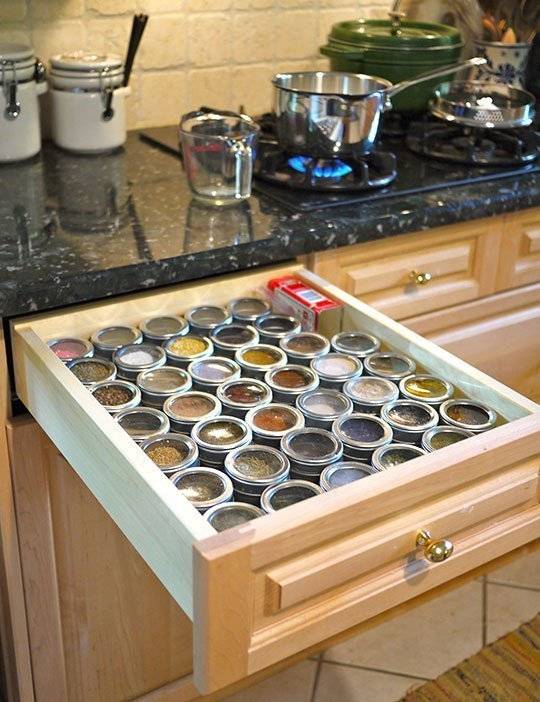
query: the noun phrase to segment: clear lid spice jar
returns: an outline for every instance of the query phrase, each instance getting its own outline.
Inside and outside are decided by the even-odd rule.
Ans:
[[[265,344],[278,345],[281,339],[301,331],[301,324],[295,317],[275,314],[270,314],[257,320],[254,325],[259,334],[261,342]]]
[[[265,375],[265,382],[271,388],[275,402],[290,404],[295,404],[297,397],[306,392],[314,390],[319,386],[319,378],[315,372],[307,367],[299,365],[288,364],[280,368],[268,371]]]
[[[198,391],[190,391],[169,397],[164,403],[163,410],[169,418],[172,429],[177,432],[190,434],[196,423],[204,419],[209,419],[220,415],[222,410],[221,403],[214,395]]]
[[[395,440],[404,443],[420,444],[424,432],[438,424],[439,416],[436,410],[431,406],[415,400],[401,399],[386,404],[382,409],[381,414],[381,418],[387,422],[392,428]]]
[[[378,352],[364,358],[364,367],[367,374],[374,376],[381,377],[393,380],[399,380],[414,373],[416,369],[416,365],[414,361],[405,355],[395,352]]]
[[[162,344],[168,340],[176,337],[186,335],[189,330],[189,325],[185,319],[181,317],[169,315],[163,315],[149,318],[140,323],[139,327],[143,334],[145,341],[153,343]]]
[[[320,478],[320,485],[324,491],[329,491],[355,481],[369,476],[377,472],[374,467],[365,463],[350,461],[344,461],[329,466],[322,471]]]
[[[447,381],[432,375],[426,374],[416,374],[402,379],[399,383],[399,389],[403,398],[421,401],[434,407],[438,408],[442,402],[452,397],[454,393],[454,388],[452,384]]]
[[[126,409],[131,409],[140,405],[141,399],[141,393],[138,387],[134,384],[128,381],[115,379],[113,380],[100,382],[95,384],[89,388],[94,398],[110,412],[113,414]]]
[[[115,419],[119,424],[131,437],[135,441],[139,443],[154,438],[162,436],[170,432],[170,423],[168,418],[162,411],[155,408],[145,407],[138,407],[131,409],[126,409],[119,412],[115,415]]]
[[[344,384],[343,391],[346,396],[351,399],[356,412],[375,414],[379,415],[384,404],[398,399],[399,395],[399,390],[397,385],[392,381],[387,379],[371,376],[364,376],[351,380]]]
[[[82,358],[91,358],[94,354],[94,348],[92,343],[86,340],[72,337],[66,337],[49,340],[47,343],[48,346],[55,355],[66,364],[74,360]]]
[[[332,337],[331,342],[332,347],[336,352],[343,353],[363,358],[376,352],[380,349],[381,343],[375,336],[359,331],[353,331],[349,332],[342,332],[337,334]]]
[[[233,495],[233,486],[229,477],[219,470],[203,467],[182,469],[171,477],[171,481],[175,486],[199,512],[204,513],[209,509],[219,504],[230,502]]]
[[[320,334],[312,332],[300,332],[281,339],[279,345],[285,352],[292,363],[302,365],[309,366],[313,359],[326,355],[330,350],[330,343],[327,338]]]
[[[233,450],[250,443],[252,439],[251,429],[245,421],[237,417],[222,415],[218,417],[199,421],[193,428],[191,435],[197,444],[202,462],[215,466],[223,466],[226,455]]]
[[[90,387],[100,382],[114,380],[117,372],[116,367],[112,362],[102,359],[92,357],[76,359],[68,363],[68,367],[83,385]]]
[[[181,337],[176,337],[165,342],[164,347],[167,357],[167,363],[171,365],[183,368],[187,368],[191,362],[207,358],[213,354],[213,345],[209,338],[205,337],[200,337],[189,334]]]
[[[96,355],[111,359],[115,351],[124,346],[131,344],[140,344],[143,340],[143,334],[138,328],[129,326],[110,326],[98,330],[92,335],[91,340],[94,346]]]
[[[253,379],[241,378],[227,381],[218,387],[216,395],[222,404],[225,414],[245,418],[247,412],[251,409],[268,405],[272,402],[272,391],[266,384],[259,380]]]
[[[232,481],[237,498],[243,501],[259,505],[261,495],[266,487],[285,481],[289,477],[290,466],[287,457],[280,451],[272,447],[254,444],[231,451],[225,458],[225,469]]]
[[[319,482],[320,474],[325,467],[339,461],[343,454],[343,445],[339,438],[327,430],[314,428],[305,428],[292,431],[283,436],[280,447],[282,452],[286,455],[290,462],[292,477]]]
[[[411,460],[427,453],[425,450],[413,444],[397,443],[393,443],[378,449],[373,453],[372,460],[373,467],[378,471],[383,471]]]
[[[193,361],[188,365],[188,371],[192,378],[194,388],[204,392],[215,393],[219,385],[229,380],[239,378],[241,373],[241,369],[235,361],[229,358],[217,356],[210,357]]]
[[[441,404],[440,409],[440,415],[442,420],[445,424],[467,430],[474,434],[483,432],[492,428],[496,425],[498,417],[494,410],[482,403],[473,400],[459,399],[450,399]]]
[[[202,305],[191,308],[187,311],[185,316],[190,326],[191,332],[196,335],[203,336],[209,336],[213,329],[219,325],[231,323],[232,317],[228,311],[223,307],[207,305]]]
[[[256,345],[241,349],[235,353],[235,358],[237,362],[246,376],[263,379],[267,371],[285,366],[287,362],[287,356],[281,349],[271,345],[265,344],[256,344]]]
[[[128,380],[136,380],[138,375],[143,371],[153,370],[165,365],[167,358],[165,352],[162,347],[147,343],[124,345],[113,353],[113,361],[117,368],[118,377]]]
[[[392,443],[393,435],[391,427],[384,421],[375,415],[359,413],[354,413],[335,421],[333,425],[333,432],[342,441],[344,448],[344,456],[348,459],[368,461],[376,448]]]
[[[321,386],[337,390],[341,390],[345,382],[361,375],[363,367],[360,359],[354,356],[338,353],[330,353],[326,355],[312,360],[310,366],[319,376]]]
[[[350,415],[353,411],[353,405],[352,401],[339,391],[325,388],[318,388],[318,389],[305,393],[299,396],[296,401],[296,406],[302,413],[305,418],[305,422],[306,426],[320,428],[330,430],[335,420],[346,415]]]
[[[197,444],[189,437],[181,434],[169,433],[145,441],[141,444],[141,448],[164,474],[170,476],[182,469],[198,465],[199,459],[199,454]]]
[[[308,481],[302,480],[290,480],[280,484],[266,488],[261,497],[261,507],[267,513],[271,513],[282,509],[320,494],[324,491],[320,486]]]
[[[266,514],[260,507],[254,505],[241,502],[229,502],[227,503],[219,504],[209,509],[205,513],[205,518],[218,533],[234,527],[239,526]]]
[[[247,413],[245,419],[252,431],[254,439],[257,443],[272,446],[279,448],[281,439],[287,432],[304,427],[304,418],[301,412],[297,409],[286,404],[272,403],[263,407],[254,408]]]
[[[432,452],[452,445],[472,436],[472,432],[457,427],[449,426],[437,426],[426,431],[423,436],[421,444],[423,449],[428,452]]]
[[[137,384],[141,391],[143,404],[161,409],[166,399],[170,396],[189,391],[192,385],[192,379],[188,372],[182,369],[166,365],[155,369],[145,370],[138,374],[137,379]]]
[[[211,333],[211,340],[218,354],[228,357],[233,358],[237,350],[259,343],[259,335],[253,326],[239,323],[233,323],[231,324],[225,324],[217,326]]]
[[[253,297],[243,297],[230,301],[228,306],[234,322],[242,324],[252,324],[258,320],[269,315],[272,312],[269,303],[262,299]]]

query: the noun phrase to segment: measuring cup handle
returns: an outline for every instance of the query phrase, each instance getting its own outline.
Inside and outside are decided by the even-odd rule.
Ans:
[[[236,141],[231,145],[230,150],[235,159],[235,186],[236,196],[240,198],[245,198],[251,196],[251,186],[253,170],[253,151],[251,146],[241,141]]]

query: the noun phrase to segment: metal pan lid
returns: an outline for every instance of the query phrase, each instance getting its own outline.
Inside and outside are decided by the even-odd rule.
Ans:
[[[299,358],[309,359],[317,356],[324,355],[330,351],[330,343],[327,338],[320,334],[312,332],[299,332],[283,338],[280,342],[280,347],[289,355]]]
[[[112,352],[121,347],[130,344],[142,343],[143,337],[142,333],[138,328],[130,326],[115,325],[103,328],[98,330],[92,335],[91,340],[95,347],[100,350]]]
[[[165,365],[167,359],[163,348],[150,343],[136,343],[126,345],[116,350],[113,354],[113,361],[119,369],[126,371],[137,372]]]
[[[212,468],[199,467],[182,469],[171,477],[171,481],[175,486],[191,503],[195,507],[200,510],[204,510],[213,506],[218,503],[231,501],[233,493],[233,486],[229,477],[222,472]]]
[[[372,414],[358,413],[352,413],[352,414],[336,420],[333,425],[332,429],[335,434],[345,445],[363,449],[371,449],[388,444],[392,441],[393,435],[392,429],[386,421]]]
[[[392,428],[404,432],[412,432],[416,433],[429,429],[437,424],[439,419],[438,412],[431,406],[418,400],[401,399],[385,404],[381,411],[381,418],[387,422]]]
[[[195,424],[192,430],[191,435],[198,445],[210,450],[219,451],[229,451],[250,441],[252,437],[252,433],[247,423],[243,420],[237,417],[222,415],[220,416],[201,420]]]
[[[484,431],[494,427],[497,421],[497,416],[496,412],[486,405],[477,401],[456,398],[445,401],[441,406],[439,411],[442,419],[445,423],[474,432]]]
[[[273,403],[260,407],[250,409],[246,415],[246,421],[256,435],[278,439],[286,433],[294,429],[298,429],[303,427],[305,422],[304,417],[300,411],[294,407],[281,403]]]
[[[228,503],[219,504],[212,507],[205,512],[204,517],[217,532],[221,532],[226,530],[246,523],[260,517],[265,516],[265,512],[261,508],[251,504],[242,502],[226,502]]]
[[[138,374],[137,379],[137,383],[140,389],[147,394],[158,397],[167,397],[171,395],[186,392],[191,388],[192,382],[191,376],[187,372],[177,367],[164,365],[158,368],[143,371]]]
[[[322,472],[320,478],[320,485],[325,491],[329,491],[376,473],[379,472],[372,466],[364,463],[351,461],[343,461],[327,466]]]
[[[268,513],[275,512],[291,505],[321,494],[323,491],[321,487],[308,481],[302,480],[290,480],[280,484],[267,487],[261,496],[261,507]]]
[[[272,391],[265,383],[257,379],[247,378],[239,378],[227,381],[220,385],[217,390],[217,396],[221,402],[229,406],[247,409],[269,404],[272,400]]]
[[[381,341],[374,336],[364,332],[355,331],[343,332],[337,334],[332,337],[331,342],[332,347],[336,352],[348,354],[362,358],[378,351],[381,345]]]
[[[164,403],[163,410],[169,418],[176,422],[195,423],[204,419],[208,419],[216,416],[221,413],[221,403],[213,394],[192,390],[185,393],[176,394],[168,398]]]
[[[297,398],[296,404],[299,410],[308,418],[313,419],[331,421],[336,419],[344,415],[351,414],[353,410],[353,405],[351,400],[342,393],[336,390],[324,388],[320,388],[304,393]]]
[[[265,300],[253,297],[245,297],[241,298],[237,298],[229,302],[229,310],[234,320],[251,323],[264,316],[270,315],[271,309],[270,304]]]
[[[398,399],[399,395],[399,390],[397,385],[390,380],[373,376],[363,376],[346,382],[343,388],[344,394],[353,401],[368,406],[379,406]]]
[[[189,326],[186,320],[181,317],[170,315],[149,317],[139,324],[139,328],[148,339],[162,340],[166,340],[186,334],[189,330]]]
[[[372,464],[377,471],[383,471],[419,457],[426,454],[425,450],[413,444],[397,443],[392,443],[375,450],[372,457]]]
[[[125,431],[136,441],[144,441],[155,436],[159,436],[169,433],[170,429],[170,423],[168,417],[160,410],[148,407],[135,407],[137,408],[123,410],[114,416],[116,420]]]
[[[368,374],[395,380],[398,380],[414,373],[416,369],[416,364],[412,359],[398,352],[377,352],[368,356],[364,360],[364,368]]]
[[[290,468],[289,460],[281,451],[269,446],[254,444],[247,446],[241,447],[229,452],[225,459],[225,469],[228,475],[236,482],[249,487],[255,485],[264,486],[285,480],[288,476]]]
[[[288,432],[282,437],[280,449],[291,459],[308,466],[317,466],[326,465],[335,461],[343,454],[343,445],[339,437],[327,430],[316,428],[303,428]]]
[[[168,433],[161,436],[149,439],[141,444],[141,448],[162,471],[167,472],[177,471],[181,469],[185,466],[190,466],[198,456],[198,447],[191,437],[182,434],[174,433]]]
[[[73,337],[66,337],[48,340],[47,345],[56,356],[65,363],[67,363],[79,358],[93,357],[94,352],[94,348],[92,343],[87,340]]]

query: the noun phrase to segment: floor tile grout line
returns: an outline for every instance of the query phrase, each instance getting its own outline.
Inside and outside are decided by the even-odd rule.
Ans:
[[[496,585],[502,587],[512,588],[516,589],[529,591],[534,592],[540,592],[540,588],[523,585],[515,584],[510,583],[496,580],[489,579],[489,576],[486,576],[486,580],[487,584]]]
[[[429,681],[433,679],[431,678],[399,672],[398,671],[382,669],[358,665],[323,659],[320,663],[350,668],[364,670],[366,671],[392,675],[409,679],[423,681]]]
[[[487,577],[483,575],[482,582],[482,619],[481,623],[482,631],[482,647],[485,647],[487,644],[487,592],[488,584]]]
[[[323,659],[323,653],[321,652],[318,659],[317,664],[317,668],[316,668],[312,691],[310,698],[310,702],[315,702],[316,698],[319,680],[322,667]]]

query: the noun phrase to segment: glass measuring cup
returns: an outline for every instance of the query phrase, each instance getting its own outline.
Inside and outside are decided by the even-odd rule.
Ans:
[[[180,140],[182,148],[184,166],[190,188],[195,198],[212,205],[227,205],[247,199],[251,194],[251,186],[255,143],[260,128],[250,117],[231,112],[209,111],[202,110],[183,115],[180,125]]]

